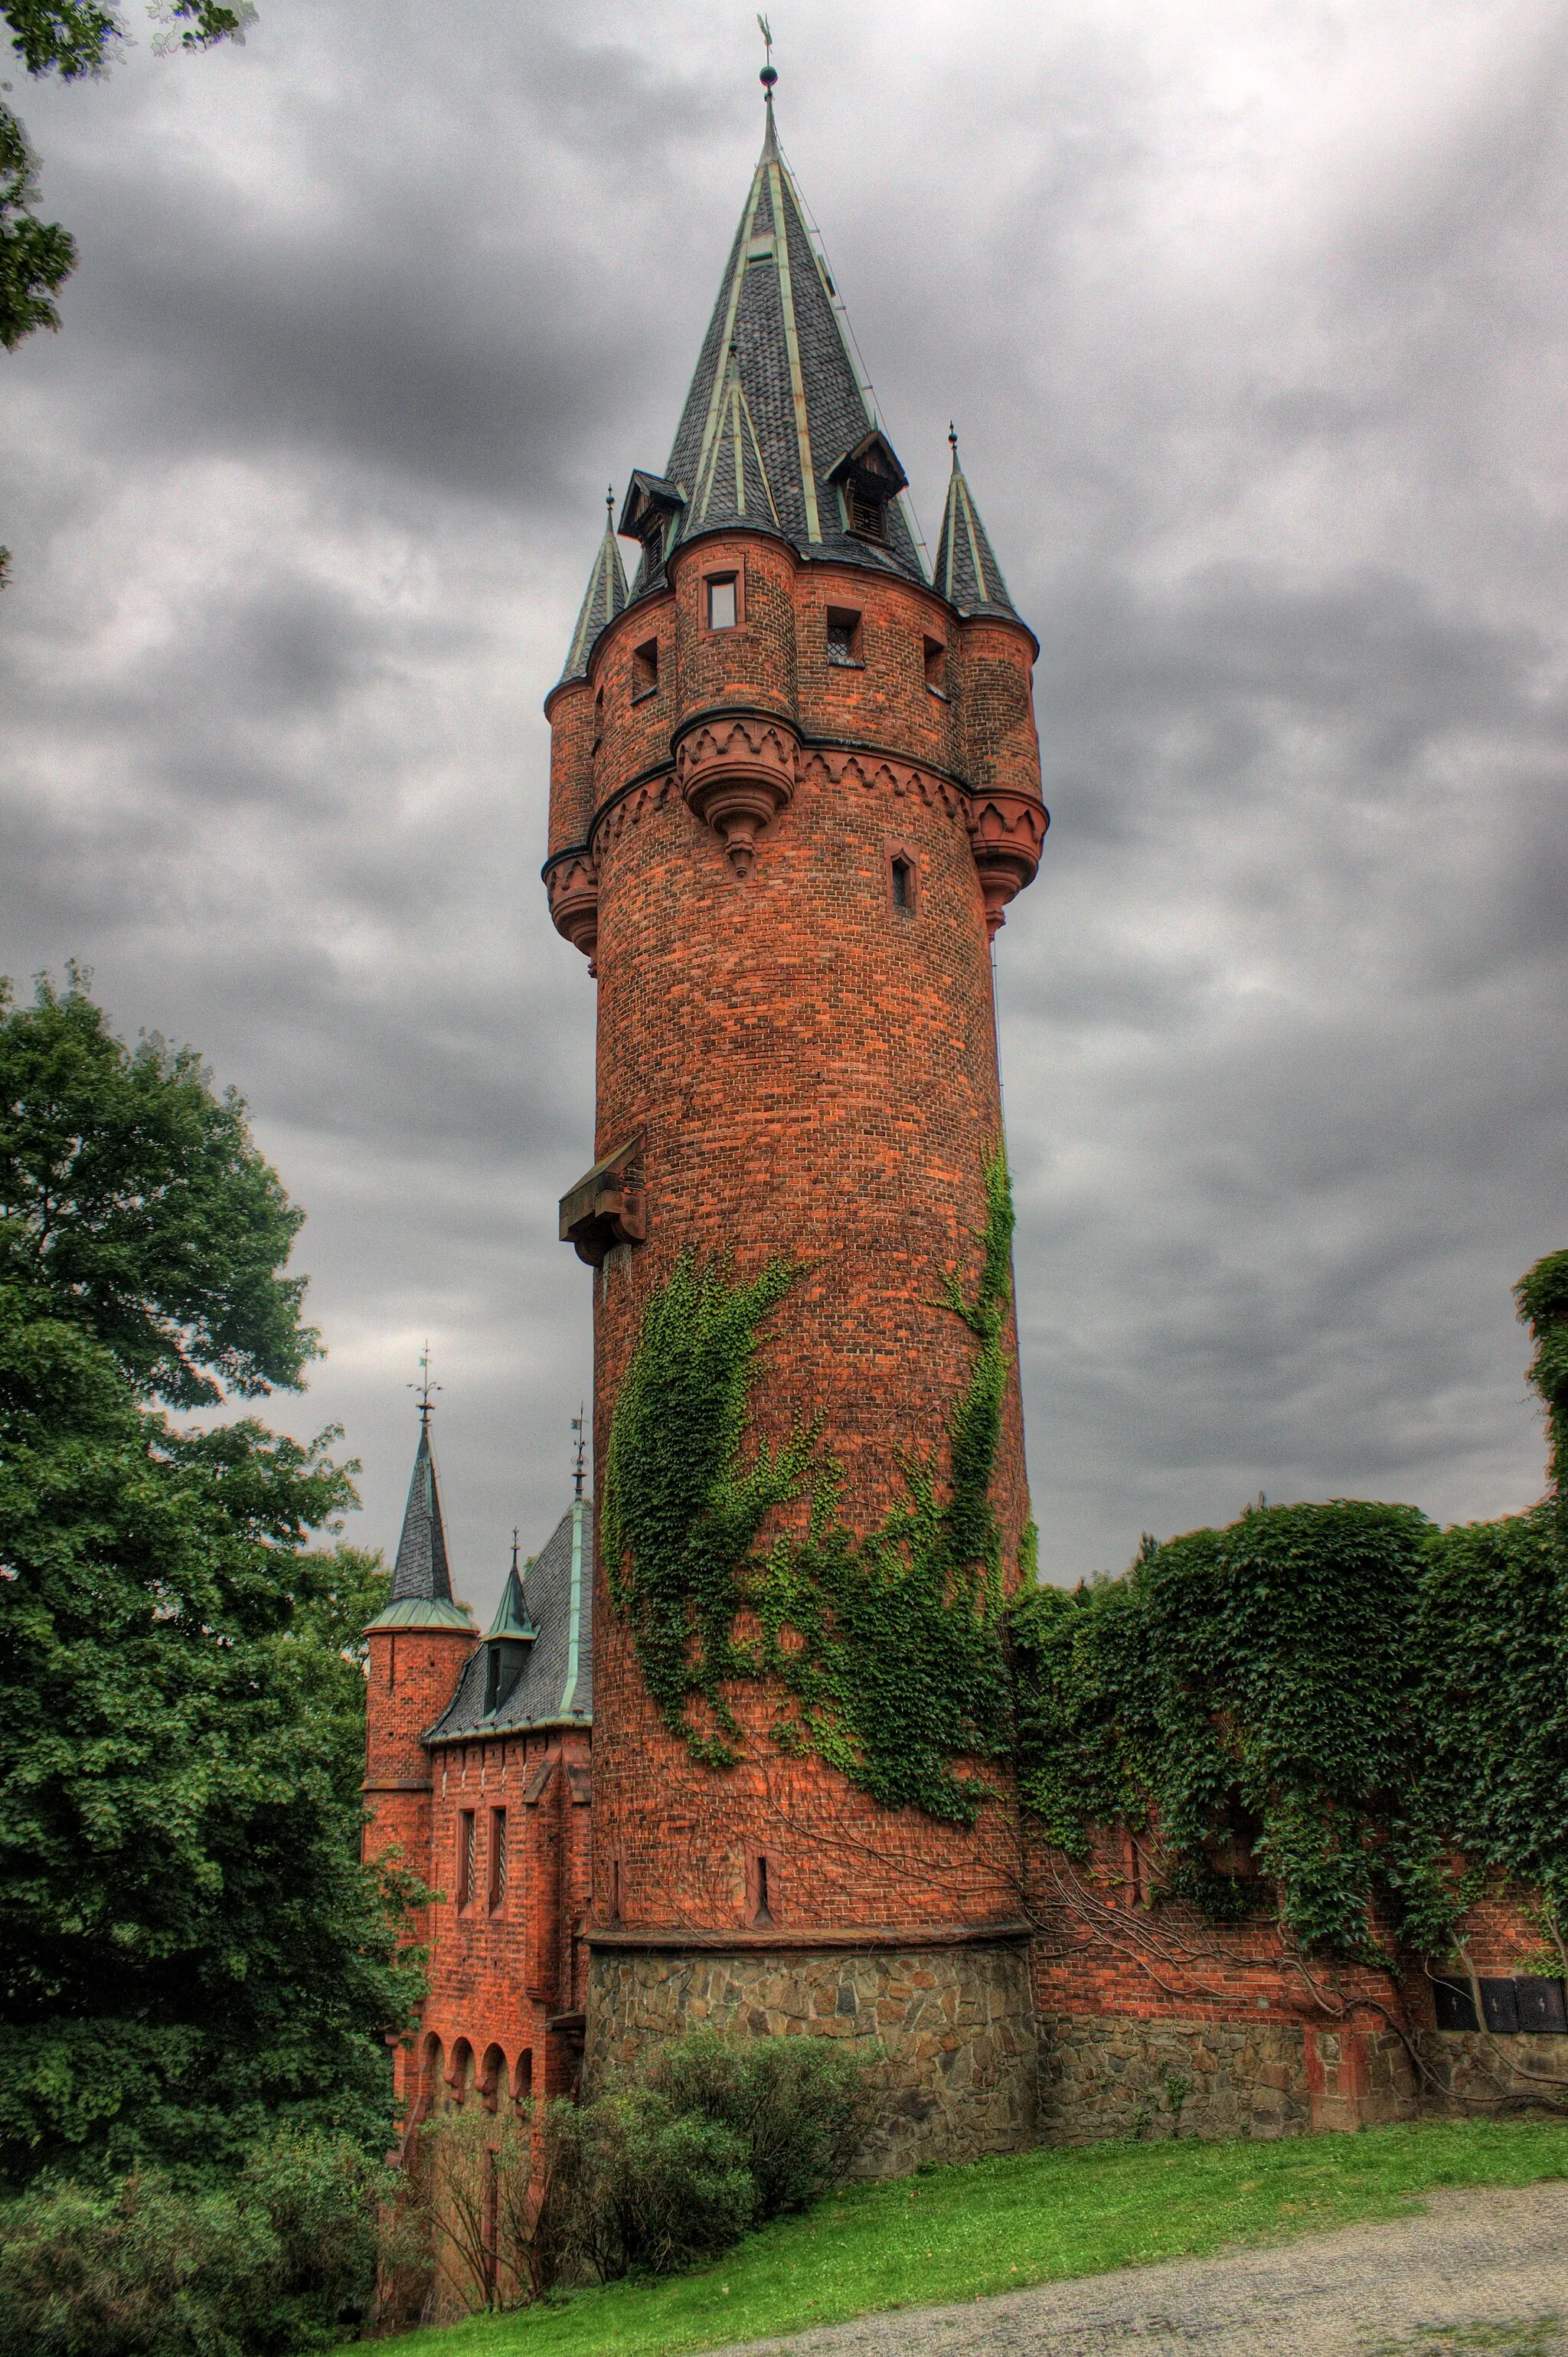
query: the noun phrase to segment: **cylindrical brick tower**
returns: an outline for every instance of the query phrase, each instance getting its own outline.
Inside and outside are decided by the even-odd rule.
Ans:
[[[758,1323],[735,1469],[814,1431],[819,1508],[842,1534],[851,1569],[809,1625],[823,1649],[857,1617],[853,1581],[893,1580],[926,1543],[908,1519],[922,1479],[934,1516],[953,1498],[956,1417],[976,1382],[985,1267],[1008,1265],[994,1183],[1002,1123],[989,941],[1036,865],[1046,827],[1030,697],[1036,641],[1015,612],[954,453],[933,583],[899,501],[906,476],[862,393],[834,289],[775,142],[770,97],[767,136],[667,469],[633,477],[618,530],[643,545],[631,593],[607,531],[563,677],[546,703],[553,737],[548,888],[556,925],[591,959],[599,988],[596,1167],[562,1203],[562,1228],[595,1268],[596,1495],[614,1506],[616,1406],[650,1310],[684,1261],[731,1287],[786,1262],[793,1281]],[[762,1601],[770,1550],[807,1538],[806,1482],[766,1519],[736,1576],[733,1674],[673,1717],[631,1596],[680,1594],[676,1569],[639,1560],[618,1526],[618,1562],[596,1566],[595,1878],[587,2074],[684,2021],[882,2038],[896,2094],[882,2164],[1004,2148],[1029,2134],[1033,2067],[1015,1813],[998,1759],[952,1763],[988,1790],[973,1823],[877,1781],[855,1706],[807,1691],[807,1613]],[[1028,1518],[1012,1309],[998,1289],[989,1302],[1005,1364],[989,1463],[992,1592],[1017,1579]],[[941,1704],[940,1626],[906,1666]],[[642,1380],[641,1479],[661,1427]],[[719,1642],[693,1592],[689,1652]],[[874,1612],[867,1687],[905,1667],[878,1653]],[[671,1400],[668,1446],[686,1447]]]

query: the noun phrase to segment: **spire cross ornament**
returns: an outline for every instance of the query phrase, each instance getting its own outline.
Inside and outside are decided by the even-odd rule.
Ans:
[[[433,1407],[433,1393],[439,1393],[441,1386],[432,1384],[429,1378],[430,1361],[429,1343],[427,1340],[419,1357],[420,1379],[418,1383],[411,1383],[406,1387],[415,1390],[418,1396],[417,1403],[422,1424],[426,1425]]]
[[[773,38],[768,19],[759,13],[757,21],[765,42],[766,62],[759,78],[765,91],[766,103],[771,107],[772,91],[779,76],[771,62],[771,51]]]

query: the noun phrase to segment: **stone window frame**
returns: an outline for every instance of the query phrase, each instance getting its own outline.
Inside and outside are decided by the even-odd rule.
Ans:
[[[732,631],[745,628],[746,621],[745,570],[742,565],[728,565],[701,575],[701,624],[703,635],[707,638],[727,637]],[[735,595],[735,620],[729,623],[714,624],[712,619],[714,589],[724,585],[733,586]]]

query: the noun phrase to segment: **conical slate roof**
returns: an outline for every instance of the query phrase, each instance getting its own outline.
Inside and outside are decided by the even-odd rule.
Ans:
[[[438,1484],[430,1442],[428,1420],[422,1420],[420,1437],[388,1603],[416,1598],[450,1603],[453,1599]]]
[[[1015,609],[959,461],[956,435],[950,435],[952,450],[952,467],[935,566],[933,586],[962,613],[993,612],[1017,619]]]
[[[767,133],[664,475],[634,478],[619,529],[646,542],[633,595],[651,587],[671,548],[700,532],[739,522],[779,533],[803,552],[925,578],[897,491],[906,478],[875,425],[849,348],[835,292],[809,235],[798,193],[777,145],[769,97]],[[862,485],[884,501],[885,536],[852,530],[840,486]],[[648,522],[657,511],[668,517],[661,551],[649,549]]]
[[[562,676],[562,682],[585,676],[590,651],[600,631],[622,611],[629,599],[625,572],[610,517],[607,516],[606,529],[596,554]],[[606,504],[613,508],[613,499]]]

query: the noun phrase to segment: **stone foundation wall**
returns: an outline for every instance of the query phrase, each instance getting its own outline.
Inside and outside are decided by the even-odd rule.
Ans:
[[[1542,2110],[1568,2110],[1568,2036],[1542,2034],[1494,2035],[1484,2031],[1420,2031],[1413,2038],[1426,2072],[1422,2093],[1422,2111],[1436,2116],[1490,2116],[1538,2106]]]
[[[1039,2132],[1047,2143],[1083,2143],[1112,2137],[1162,2139],[1176,2136],[1276,2137],[1306,2130],[1312,2113],[1304,2032],[1298,2024],[1273,2021],[1254,2023],[1187,2022],[1126,2016],[1069,2015],[1043,2025]]]
[[[918,1950],[763,1951],[701,1953],[595,1949],[590,1972],[583,2093],[591,2097],[617,2068],[632,2065],[648,2043],[701,2024],[728,2033],[804,2034],[880,2042],[886,2054],[877,2126],[852,2171],[856,2177],[893,2177],[925,2162],[960,2161],[1026,2147],[1036,2140],[1036,2050],[1027,1957],[1022,1944]]]

